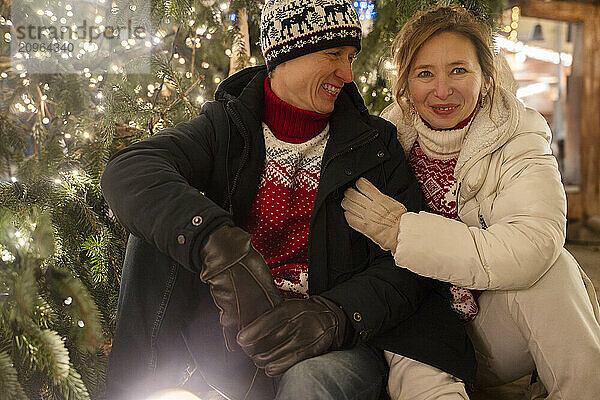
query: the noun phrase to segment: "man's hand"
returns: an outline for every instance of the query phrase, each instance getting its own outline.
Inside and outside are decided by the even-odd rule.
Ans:
[[[272,377],[281,375],[288,369],[300,361],[323,354],[328,351],[341,348],[344,340],[346,317],[342,309],[329,299],[319,296],[313,296],[308,299],[293,299],[287,300],[258,318],[240,331],[237,338],[239,344],[246,353],[258,367],[264,368],[267,375]]]
[[[363,234],[379,245],[384,250],[390,250],[395,254],[400,221],[401,216],[407,211],[406,207],[401,203],[382,193],[370,182],[364,178],[360,178],[356,183],[357,190],[350,188],[346,190],[344,199],[342,200],[341,205],[345,211],[344,215],[349,225],[354,229]]]
[[[240,329],[264,313],[272,309],[282,302],[279,292],[274,283],[268,267],[263,258],[251,245],[251,235],[237,227],[224,226],[211,233],[200,252],[200,256],[203,263],[200,273],[200,280],[210,283],[210,292],[216,305],[220,310],[220,322],[223,327],[224,336],[227,348],[232,351],[237,347],[235,338]]]

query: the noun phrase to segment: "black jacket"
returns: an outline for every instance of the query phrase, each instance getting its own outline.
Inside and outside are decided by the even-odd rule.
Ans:
[[[242,224],[256,195],[265,161],[265,149],[261,126],[266,71],[264,67],[254,67],[242,71],[224,81],[216,92],[216,102],[207,103],[199,116],[122,150],[111,159],[102,178],[102,190],[111,208],[120,221],[132,234],[124,267],[116,335],[112,352],[109,380],[125,382],[132,373],[129,364],[141,363],[154,371],[161,365],[169,365],[170,373],[183,366],[175,366],[194,339],[194,351],[204,343],[217,340],[212,333],[189,332],[192,320],[200,318],[204,327],[215,321],[215,308],[207,299],[206,289],[195,276],[200,269],[198,257],[200,247],[213,230],[226,223]],[[401,201],[411,211],[425,207],[416,180],[409,170],[393,124],[369,114],[355,85],[347,84],[339,95],[330,123],[330,135],[323,157],[320,179],[309,229],[309,293],[328,297],[344,309],[352,326],[346,345],[366,342],[433,365],[469,382],[474,380],[475,362],[471,344],[457,317],[437,289],[438,283],[395,266],[391,255],[348,226],[340,204],[344,190],[352,185],[358,177],[364,176],[386,193]],[[179,348],[160,350],[160,338],[182,336]],[[185,365],[188,371],[203,370],[200,352]],[[120,355],[132,351],[139,353],[139,361]]]

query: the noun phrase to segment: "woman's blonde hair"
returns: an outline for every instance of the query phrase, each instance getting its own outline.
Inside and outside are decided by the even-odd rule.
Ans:
[[[452,32],[463,36],[470,40],[474,45],[485,82],[490,82],[490,93],[493,99],[496,84],[491,30],[486,23],[478,19],[461,6],[438,6],[438,7],[419,12],[409,19],[397,35],[392,46],[392,54],[397,75],[393,83],[393,93],[398,103],[402,104],[401,100],[407,94],[409,73],[416,55],[426,41],[435,35],[444,32]]]

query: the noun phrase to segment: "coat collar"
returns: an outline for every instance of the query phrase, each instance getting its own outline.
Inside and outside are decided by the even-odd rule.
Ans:
[[[475,115],[466,135],[460,151],[454,174],[458,178],[464,174],[465,166],[470,165],[498,148],[508,141],[517,131],[517,126],[524,112],[524,106],[512,93],[498,86],[492,102],[488,101]],[[405,112],[409,108],[405,103],[403,108],[395,102],[382,111],[381,116],[395,124],[398,132],[398,138],[406,154],[409,153],[418,135],[416,120],[417,116],[413,116]]]

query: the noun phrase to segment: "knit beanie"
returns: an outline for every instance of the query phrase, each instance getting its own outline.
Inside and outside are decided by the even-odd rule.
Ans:
[[[354,46],[360,51],[361,37],[361,26],[356,12],[350,0],[267,0],[262,10],[261,21],[261,47],[267,66],[268,71],[272,71],[280,63],[314,52],[334,47],[347,46]]]

